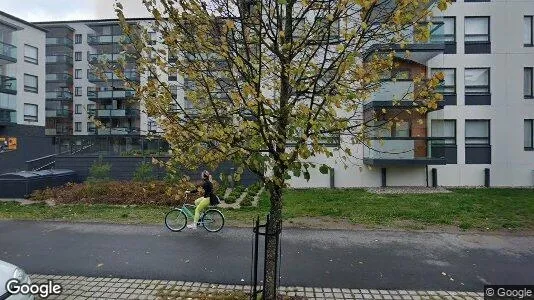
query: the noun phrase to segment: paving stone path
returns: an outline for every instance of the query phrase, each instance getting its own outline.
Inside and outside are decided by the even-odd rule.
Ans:
[[[40,283],[49,280],[62,285],[64,292],[60,295],[52,295],[46,299],[74,299],[78,300],[95,299],[197,299],[196,295],[202,295],[204,299],[209,299],[213,296],[231,292],[244,294],[250,292],[251,287],[246,285],[227,285],[208,283],[175,281],[130,279],[75,276],[66,276],[34,274],[30,276],[34,282]],[[288,296],[300,296],[300,299],[339,299],[418,300],[429,299],[434,300],[483,300],[483,294],[474,292],[432,291],[386,290],[359,289],[320,288],[306,287],[280,287],[280,294]]]

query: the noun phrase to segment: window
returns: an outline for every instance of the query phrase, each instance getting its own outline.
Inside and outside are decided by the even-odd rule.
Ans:
[[[75,61],[82,61],[82,52],[75,52]]]
[[[446,69],[442,68],[443,69],[432,69],[431,71],[432,75],[436,75],[435,74],[440,72],[444,74],[444,79],[441,84],[438,88],[437,91],[445,95],[451,95],[456,94],[456,69],[452,69],[450,68]]]
[[[472,68],[470,69],[465,69],[465,87],[466,95],[471,95],[490,94],[490,68]]]
[[[456,17],[444,17],[434,20],[434,25],[432,29],[431,40],[434,42],[456,42]]]
[[[38,77],[36,76],[31,75],[27,74],[24,74],[24,91],[28,92],[37,93],[38,93]]]
[[[490,145],[490,120],[466,120],[465,137],[465,145]]]
[[[490,19],[489,17],[465,17],[465,42],[490,42],[490,33],[489,29]]]
[[[24,106],[24,121],[33,122],[38,122],[38,105],[33,104],[29,104],[25,103]]]
[[[532,119],[527,119],[525,120],[524,121],[524,149],[530,151],[534,151],[534,120]]]
[[[82,130],[82,123],[80,122],[75,122],[75,131],[77,132],[81,132]]]
[[[34,64],[38,64],[38,48],[28,45],[24,45],[24,61],[30,63]]]
[[[82,87],[75,87],[75,96],[82,96]]]
[[[96,132],[96,127],[94,122],[87,122],[87,131],[90,132],[94,132],[92,133]]]
[[[75,114],[82,114],[82,109],[84,107],[80,104],[76,104],[75,107]]]
[[[532,67],[528,67],[524,68],[524,98],[528,99],[532,99],[534,98],[533,87],[533,78],[534,68]]]
[[[525,16],[524,19],[524,46],[529,47],[533,47],[534,45],[534,37],[533,33],[534,23],[534,16]]]
[[[156,32],[148,32],[149,38],[149,44],[151,45],[155,45],[157,41],[157,36]]]
[[[81,44],[82,42],[82,34],[76,34],[75,37],[75,44]]]
[[[432,142],[432,144],[456,145],[456,120],[431,120],[431,136],[434,138],[441,138]]]
[[[76,69],[75,72],[75,79],[82,79],[82,69]]]

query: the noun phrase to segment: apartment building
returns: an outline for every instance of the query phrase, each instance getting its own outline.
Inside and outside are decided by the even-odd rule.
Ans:
[[[315,162],[328,164],[333,170],[328,176],[313,171],[312,180],[292,179],[292,187],[321,186],[325,187],[408,186],[442,185],[447,186],[534,186],[534,171],[533,132],[534,124],[533,69],[534,61],[533,30],[534,0],[457,0],[435,20],[440,29],[433,32],[431,40],[425,44],[410,44],[405,48],[413,52],[413,56],[404,58],[398,71],[401,81],[385,83],[381,91],[375,94],[363,108],[364,112],[372,107],[384,106],[391,110],[391,100],[414,86],[410,81],[415,71],[426,72],[428,76],[436,72],[443,72],[446,77],[440,91],[445,95],[442,107],[424,116],[405,118],[405,122],[382,134],[381,139],[355,148],[355,156],[346,168],[336,159],[316,158]],[[424,126],[418,125],[417,118],[424,118]]]
[[[0,139],[8,142],[10,151],[3,153],[0,158],[0,171],[9,170],[13,164],[42,155],[48,155],[53,151],[50,139],[46,139],[44,130],[45,122],[45,48],[46,30],[36,25],[27,22],[16,17],[0,11]]]

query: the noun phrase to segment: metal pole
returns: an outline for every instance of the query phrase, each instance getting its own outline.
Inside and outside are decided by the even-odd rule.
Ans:
[[[266,263],[268,249],[267,248],[268,243],[267,242],[269,236],[270,220],[270,215],[267,215],[267,219],[265,229],[264,251],[264,261],[263,268],[264,266],[263,284],[262,295],[262,299],[266,299],[265,294],[266,291],[265,286],[265,281],[267,276],[267,272]]]
[[[258,258],[259,238],[259,216],[258,216],[255,221],[254,231],[255,235],[254,245],[253,264],[254,269],[253,272],[254,272],[253,277],[253,286],[252,299],[256,299],[257,291],[257,286]]]

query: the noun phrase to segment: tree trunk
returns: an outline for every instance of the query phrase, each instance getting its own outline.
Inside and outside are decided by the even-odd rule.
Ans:
[[[276,284],[278,279],[278,258],[279,254],[278,235],[280,232],[282,220],[282,188],[275,185],[269,189],[271,194],[270,198],[271,202],[270,215],[270,221],[266,230],[267,234],[265,238],[266,239],[265,266],[265,273],[263,289],[264,289],[264,299],[269,300],[277,298]]]

